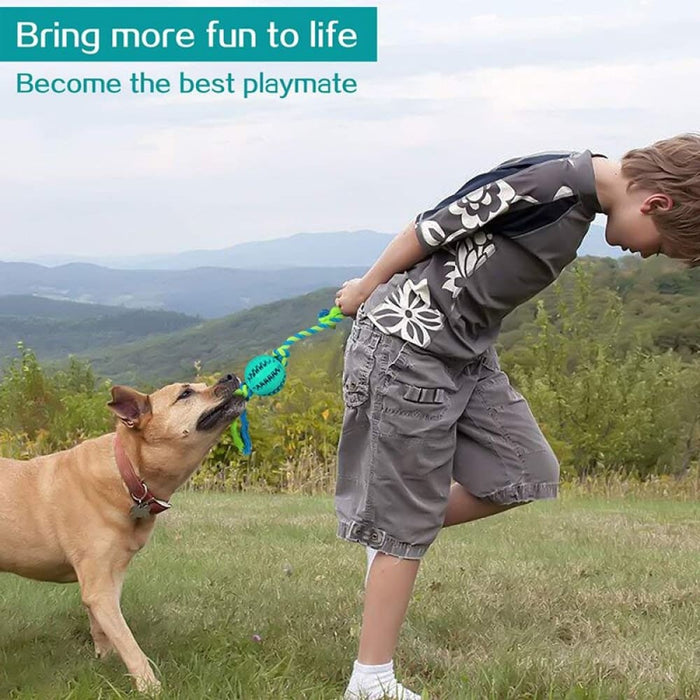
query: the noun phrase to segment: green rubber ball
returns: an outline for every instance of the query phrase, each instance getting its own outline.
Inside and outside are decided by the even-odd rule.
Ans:
[[[278,392],[283,388],[286,378],[286,369],[276,357],[269,355],[259,355],[250,360],[245,369],[244,378],[245,382],[252,393],[262,396],[272,395]]]

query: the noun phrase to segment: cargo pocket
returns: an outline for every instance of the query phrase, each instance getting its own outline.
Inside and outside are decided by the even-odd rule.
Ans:
[[[438,434],[445,428],[444,420],[448,404],[446,388],[440,387],[431,387],[405,383],[400,381],[393,381],[386,385],[384,391],[380,432],[387,436],[400,436],[404,438],[414,438],[425,439],[432,435]]]
[[[409,402],[421,404],[443,404],[445,399],[445,390],[442,388],[433,388],[421,387],[410,385],[403,385],[404,389],[403,394],[403,398]]]
[[[382,456],[391,467],[392,478],[399,481],[402,490],[407,488],[424,510],[440,512],[447,500],[450,484],[451,466],[456,436],[450,411],[450,389],[441,386],[395,381],[387,384],[383,397],[379,426],[381,441]]]
[[[343,377],[343,397],[345,405],[349,408],[357,408],[366,402],[369,396],[369,382],[370,374],[373,368],[375,357],[375,352],[382,333],[367,323],[361,323],[356,329],[354,328],[346,347]]]

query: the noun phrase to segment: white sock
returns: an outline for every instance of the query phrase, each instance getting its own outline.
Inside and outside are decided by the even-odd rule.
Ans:
[[[353,675],[357,673],[362,676],[377,677],[386,677],[387,681],[393,679],[394,675],[393,659],[384,664],[375,665],[363,664],[356,660],[355,661],[353,667]]]
[[[393,660],[381,665],[370,665],[362,664],[357,660],[354,662],[352,675],[348,687],[348,692],[354,692],[359,695],[365,695],[369,696],[384,689],[388,690],[392,683],[396,683],[393,664]]]
[[[379,551],[370,547],[366,547],[367,567],[364,585],[366,589],[371,567],[374,560],[378,552]]]
[[[405,688],[397,682],[394,673],[393,661],[379,665],[368,665],[362,664],[355,660],[353,667],[353,672],[344,696],[345,700],[381,700],[386,697],[395,700],[421,700],[420,696]]]

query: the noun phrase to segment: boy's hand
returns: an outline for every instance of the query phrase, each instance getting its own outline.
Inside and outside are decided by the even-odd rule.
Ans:
[[[336,294],[335,299],[335,303],[341,310],[345,316],[349,316],[354,318],[360,305],[367,299],[373,290],[369,286],[363,278],[354,278],[343,283],[342,287]]]

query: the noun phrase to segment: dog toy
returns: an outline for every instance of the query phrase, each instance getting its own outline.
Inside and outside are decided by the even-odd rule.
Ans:
[[[247,402],[253,395],[268,396],[276,394],[283,388],[286,378],[286,366],[288,362],[290,347],[299,341],[316,334],[328,328],[335,328],[338,322],[342,321],[345,317],[339,307],[335,306],[330,309],[324,309],[319,313],[317,324],[307,328],[287,338],[283,344],[267,354],[258,355],[247,363],[244,374],[244,381],[235,393],[242,396]],[[231,425],[231,434],[234,445],[243,455],[249,455],[252,451],[252,443],[250,439],[247,412],[244,410],[240,417]]]
[[[268,355],[259,355],[252,359],[245,368],[244,379],[252,394],[267,396],[275,394],[281,390],[284,385],[286,378],[286,370],[283,364],[277,357]]]

